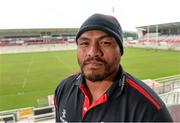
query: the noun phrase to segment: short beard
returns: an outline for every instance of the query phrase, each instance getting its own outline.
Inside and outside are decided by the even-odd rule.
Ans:
[[[90,75],[86,75],[83,70],[81,70],[83,75],[84,75],[87,80],[94,82],[99,82],[106,79],[107,77],[114,73],[117,69],[115,69],[109,72],[109,67],[106,67],[105,70],[106,71],[102,74],[97,74],[94,72]]]
[[[117,71],[118,68],[114,66],[114,68],[113,70],[111,65],[110,65],[104,60],[100,58],[93,58],[91,57],[87,59],[82,63],[81,64],[79,57],[78,59],[78,63],[80,66],[82,74],[84,75],[86,79],[91,81],[94,82],[100,82],[100,81],[104,80],[116,71]],[[103,72],[98,74],[98,73],[95,72],[97,71],[91,71],[93,72],[89,75],[85,74],[85,72],[83,70],[85,66],[89,61],[94,60],[94,59],[103,63],[104,63],[104,65],[105,67]],[[119,59],[118,62],[119,64]]]

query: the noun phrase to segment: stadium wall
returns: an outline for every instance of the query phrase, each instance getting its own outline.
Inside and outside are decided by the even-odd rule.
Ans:
[[[31,45],[15,46],[7,46],[1,47],[0,52],[0,54],[18,53],[31,52],[36,52],[51,51],[67,50],[73,50],[77,48],[76,43],[67,43],[69,42],[62,44],[47,44],[35,45]]]
[[[126,47],[142,48],[151,49],[156,49],[171,50],[180,51],[180,44],[178,45],[174,44],[170,45],[165,45],[167,44],[162,45],[154,44],[150,43],[142,44],[137,41],[135,43],[131,43],[125,42],[124,46],[125,44],[125,48]]]

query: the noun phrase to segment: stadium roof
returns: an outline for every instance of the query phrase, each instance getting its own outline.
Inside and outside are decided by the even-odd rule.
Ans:
[[[19,34],[37,34],[43,32],[53,32],[66,34],[68,33],[72,34],[76,34],[78,30],[78,28],[36,28],[32,29],[0,29],[0,35],[4,35]]]
[[[175,22],[171,23],[166,23],[162,24],[148,25],[144,26],[136,27],[136,29],[141,29],[148,30],[149,27],[149,31],[156,31],[156,27],[158,27],[158,30],[165,29],[169,29],[180,28],[180,22]]]

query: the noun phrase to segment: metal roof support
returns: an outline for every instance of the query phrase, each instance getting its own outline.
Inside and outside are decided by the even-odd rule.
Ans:
[[[148,36],[147,39],[149,43],[149,26],[147,26],[147,32]]]
[[[156,39],[157,45],[159,45],[158,38],[159,38],[158,35],[159,34],[158,31],[158,23],[156,26]]]

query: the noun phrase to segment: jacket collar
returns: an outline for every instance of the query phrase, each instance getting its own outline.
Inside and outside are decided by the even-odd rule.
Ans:
[[[108,89],[106,93],[109,98],[116,98],[121,95],[124,88],[125,80],[125,73],[122,68],[120,64],[119,70],[115,79],[113,83],[109,89]],[[85,78],[83,74],[81,72],[77,77],[74,84],[75,85],[80,87],[80,85],[81,85],[85,82]]]

